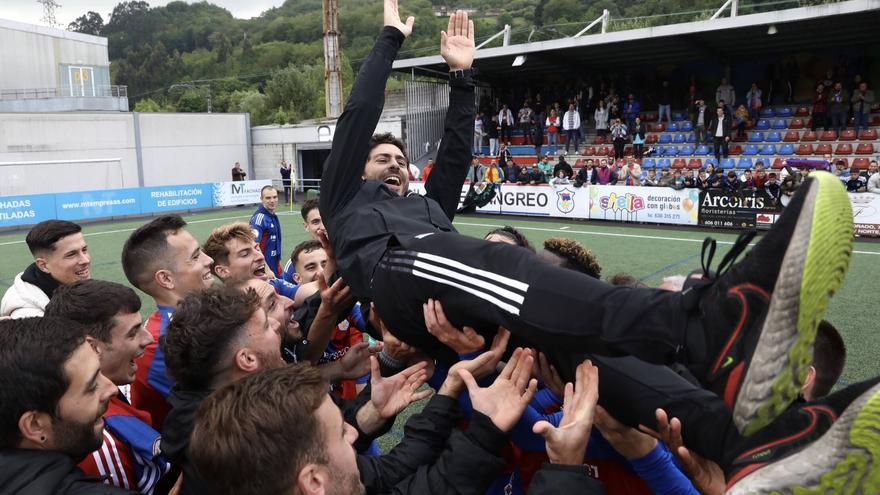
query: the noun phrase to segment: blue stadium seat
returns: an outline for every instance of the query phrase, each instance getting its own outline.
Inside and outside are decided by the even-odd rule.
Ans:
[[[679,152],[679,156],[690,156],[694,154],[694,149],[693,147],[689,145],[685,145],[680,148]]]
[[[652,168],[656,168],[657,165],[655,159],[651,158],[645,158],[642,162],[641,166],[643,170],[646,170]]]
[[[776,155],[777,154],[777,150],[776,145],[772,144],[766,144],[761,148],[760,153],[761,155],[768,156]]]
[[[765,136],[763,132],[751,132],[749,135],[749,140],[747,140],[751,143],[759,143],[764,141],[765,140]]]
[[[775,110],[775,116],[778,117],[790,117],[794,114],[793,113],[792,109],[789,107],[783,107]]]
[[[679,130],[679,125],[675,122],[673,122],[668,126],[667,131],[670,132],[678,132]]]
[[[774,117],[775,114],[773,109],[769,107],[765,107],[760,111],[759,116],[763,118],[770,118]]]
[[[788,125],[786,120],[782,119],[776,119],[778,120],[774,120],[772,124],[772,128],[778,130],[782,130],[787,129]]]
[[[665,153],[665,146],[661,146],[655,145],[654,148],[654,156],[658,157],[662,157]]]
[[[782,155],[794,155],[796,150],[795,149],[794,145],[790,143],[787,143],[780,146],[779,150],[779,154]]]
[[[712,152],[708,145],[703,144],[698,146],[697,147],[695,151],[695,155],[699,156],[706,155],[710,155],[713,153]]]
[[[672,141],[672,135],[670,134],[661,134],[658,141],[659,144],[670,144]]]
[[[677,122],[680,121],[685,121],[687,118],[686,114],[679,112],[675,112],[672,116],[672,120]]]
[[[782,140],[782,138],[781,133],[777,132],[773,131],[775,132],[770,132],[766,134],[765,141],[768,142],[772,142],[774,143],[783,141]]]
[[[745,146],[743,151],[743,155],[755,155],[759,154],[759,149],[757,145],[753,144],[749,144]]]
[[[768,120],[764,119],[759,119],[756,123],[754,129],[757,130],[769,130],[770,128],[770,123]]]
[[[736,165],[735,159],[731,158],[726,158],[722,160],[721,164],[721,168],[727,170],[736,168],[735,167],[735,163]]]
[[[704,161],[704,168],[707,168],[710,164],[714,166],[712,167],[717,167],[718,165],[716,159],[713,157],[709,157],[711,158],[706,158]]]
[[[667,158],[661,158],[657,163],[657,168],[662,169],[666,168],[666,169],[670,168],[671,164],[671,160]]]
[[[684,121],[680,126],[680,130],[683,132],[692,132],[693,130],[693,126],[691,122],[689,121]]]
[[[677,156],[679,153],[679,148],[680,147],[672,145],[674,146],[667,146],[664,153],[664,156]]]
[[[676,144],[682,144],[686,142],[686,139],[684,134],[675,134],[673,138],[673,142]]]
[[[695,144],[696,142],[695,134],[691,133],[687,134],[686,135],[686,141],[689,143]]]
[[[740,158],[738,163],[737,166],[738,169],[751,169],[752,167],[752,158],[743,157],[741,158]]]

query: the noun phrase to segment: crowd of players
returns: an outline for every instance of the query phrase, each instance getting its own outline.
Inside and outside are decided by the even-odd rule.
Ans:
[[[489,493],[756,493],[808,485],[833,493],[874,493],[878,487],[876,422],[880,411],[880,386],[876,378],[831,392],[843,369],[845,350],[840,334],[826,321],[799,322],[792,344],[766,344],[767,323],[821,313],[798,296],[779,307],[781,268],[794,267],[785,246],[806,245],[809,268],[800,275],[816,284],[818,302],[836,288],[828,281],[845,273],[852,242],[851,212],[839,182],[828,174],[811,174],[778,223],[740,264],[733,263],[753,237],[742,235],[714,273],[708,268],[716,246],[709,242],[701,273],[664,281],[665,290],[649,289],[622,273],[600,283],[601,265],[587,249],[570,239],[548,239],[539,252],[514,228],[489,231],[484,241],[457,236],[443,215],[456,208],[460,187],[439,190],[452,169],[439,159],[424,197],[407,196],[405,148],[388,135],[371,139],[366,164],[345,173],[362,191],[340,196],[339,146],[335,141],[321,202],[306,202],[300,211],[311,239],[296,246],[285,269],[276,190],[267,186],[251,222],[218,226],[201,245],[178,215],[159,216],[133,231],[122,248],[121,264],[129,284],[152,298],[156,310],[143,322],[139,297],[131,287],[92,278],[89,250],[79,224],[54,220],[35,225],[25,239],[35,261],[18,275],[0,304],[0,493],[216,493],[220,494]],[[414,21],[400,21],[396,0],[385,0],[385,27],[340,120],[336,138],[372,132],[356,115],[366,93],[385,86],[371,71],[386,70]],[[750,374],[768,349],[806,358],[794,398],[780,392],[771,408],[749,413],[737,388],[756,385]],[[389,231],[406,227],[386,209],[423,205],[438,230],[417,236],[379,237],[386,249],[376,267],[369,264],[372,245],[363,228],[381,213]],[[473,53],[473,25],[458,11],[442,35],[441,52],[453,71],[469,69]],[[444,139],[467,155],[473,97],[463,99],[470,75],[455,74],[449,119],[465,139]],[[380,455],[374,440],[390,431],[395,418],[414,403],[431,398],[408,419],[398,444]],[[452,321],[469,319],[461,312],[502,317],[509,325],[456,328]],[[522,276],[532,285],[478,267],[496,264],[535,270]],[[471,268],[439,255],[456,249],[481,255]],[[380,207],[370,195],[358,210],[344,209],[333,201],[363,201],[366,190],[389,196]],[[450,286],[420,300],[423,286],[404,277],[415,277]],[[668,346],[665,327],[680,327],[686,346]],[[693,307],[715,320],[711,331],[694,325]],[[819,221],[838,220],[834,227],[801,225],[808,208]],[[422,328],[398,324],[414,310]],[[518,307],[500,301],[490,294],[522,302]],[[602,340],[588,331],[604,324]],[[559,333],[544,322],[557,318]],[[615,325],[624,332],[611,341]]]

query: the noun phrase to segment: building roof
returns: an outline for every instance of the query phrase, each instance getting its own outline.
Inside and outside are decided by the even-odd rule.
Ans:
[[[103,37],[80,33],[69,31],[62,29],[19,22],[0,18],[0,29],[4,29],[27,32],[51,37],[71,40],[107,46],[108,42],[107,38]]]

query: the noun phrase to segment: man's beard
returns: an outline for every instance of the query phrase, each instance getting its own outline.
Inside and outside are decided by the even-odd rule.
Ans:
[[[87,455],[101,447],[103,438],[102,433],[95,434],[95,422],[93,421],[87,424],[68,420],[54,419],[53,424],[56,450],[68,455],[74,459],[79,460],[85,458]]]
[[[330,495],[362,495],[366,494],[366,490],[361,481],[359,473],[349,474],[341,473],[336,470],[330,470],[331,476],[331,488],[327,493]]]

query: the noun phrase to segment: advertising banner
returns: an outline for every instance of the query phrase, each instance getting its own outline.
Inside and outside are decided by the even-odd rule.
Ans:
[[[855,234],[861,236],[880,237],[880,195],[872,193],[848,193],[853,210]]]
[[[141,214],[140,201],[140,189],[136,188],[130,189],[117,189],[56,194],[56,218],[63,220],[78,220],[133,215]]]
[[[29,195],[0,197],[0,227],[9,227],[21,225],[32,225],[46,220],[55,219],[56,210],[54,194],[42,194],[40,195]]]
[[[221,182],[213,184],[213,206],[220,207],[255,204],[260,203],[260,192],[263,187],[273,184],[270,178],[263,180],[238,181],[234,182]]]
[[[760,191],[748,191],[730,192],[718,190],[702,191],[699,196],[699,224],[703,226],[727,228],[754,228],[759,224],[764,227],[773,224],[781,210],[781,206],[774,202],[770,196]]]
[[[621,186],[589,186],[590,204],[589,219],[688,225],[697,225],[698,211],[699,192],[695,189],[677,190],[670,188]]]
[[[493,200],[485,206],[477,210],[481,213],[539,216],[587,219],[589,214],[589,197],[587,188],[576,188],[570,185],[550,186],[539,186],[502,184]]]
[[[156,213],[208,208],[213,207],[213,185],[209,183],[171,186],[163,186],[142,188],[140,199],[142,213]]]

